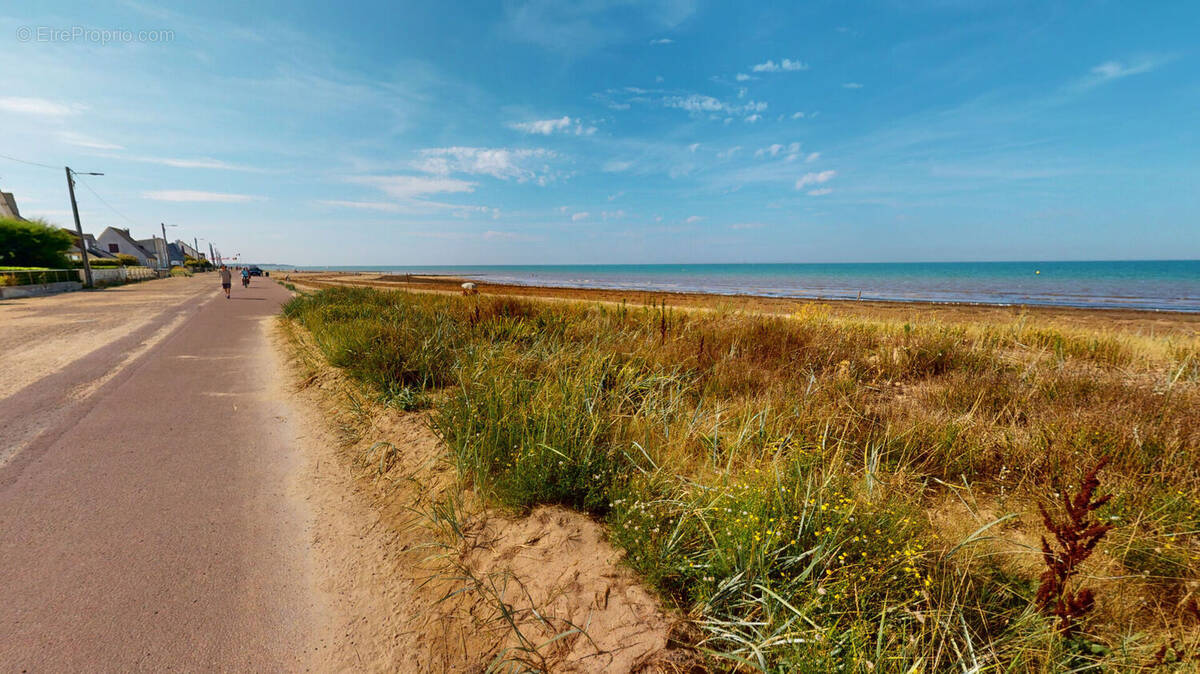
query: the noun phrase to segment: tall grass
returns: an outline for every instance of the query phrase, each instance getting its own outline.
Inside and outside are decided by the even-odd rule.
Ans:
[[[500,503],[519,508],[557,502],[604,518],[631,566],[697,622],[704,651],[731,666],[769,671],[913,671],[955,668],[1018,671],[1138,665],[1171,639],[1196,639],[1186,600],[1197,589],[1200,518],[1200,384],[1196,341],[1137,338],[1024,325],[956,325],[833,318],[814,308],[790,317],[684,312],[652,307],[543,303],[501,298],[460,298],[334,287],[292,300],[284,313],[307,328],[326,357],[387,399],[432,401],[431,417],[465,480]],[[1107,578],[1092,581],[1100,610],[1068,640],[1035,607],[1036,550],[1021,543],[1022,518],[1036,512],[1036,501],[1069,489],[1101,457],[1111,457],[1105,483],[1116,496],[1099,514],[1118,525],[1106,540]],[[992,516],[961,531],[939,512],[951,498]]]

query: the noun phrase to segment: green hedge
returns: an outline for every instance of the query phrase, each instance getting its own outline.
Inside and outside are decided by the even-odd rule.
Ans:
[[[65,268],[70,266],[65,254],[74,244],[74,238],[65,231],[44,222],[0,218],[0,264],[11,265],[24,265],[55,268]]]

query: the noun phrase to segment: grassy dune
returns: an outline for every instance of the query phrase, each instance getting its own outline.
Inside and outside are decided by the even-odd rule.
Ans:
[[[427,407],[465,482],[503,505],[520,508],[551,501],[584,510],[605,521],[630,565],[695,624],[694,640],[720,666],[771,671],[1051,671],[1172,665],[1200,648],[1200,343],[1196,339],[1078,331],[1031,325],[963,325],[830,316],[814,306],[788,317],[499,298],[465,298],[336,287],[294,299],[284,313],[308,329],[328,359],[403,410]],[[1067,636],[1035,601],[1043,563],[1039,503],[1057,520],[1065,518],[1061,496],[1078,491],[1082,476],[1106,456],[1098,492],[1113,495],[1093,516],[1113,525],[1068,585],[1093,589],[1096,601]]]

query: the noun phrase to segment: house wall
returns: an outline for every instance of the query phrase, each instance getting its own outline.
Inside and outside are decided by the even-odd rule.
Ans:
[[[148,266],[153,266],[152,262],[141,249],[119,234],[114,232],[113,228],[107,228],[97,239],[97,245],[100,250],[117,254],[124,254],[131,255],[138,259],[140,264]],[[113,248],[114,244],[116,247],[115,251]]]

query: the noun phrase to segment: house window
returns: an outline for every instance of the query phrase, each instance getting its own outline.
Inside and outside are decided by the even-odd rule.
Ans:
[[[108,252],[113,253],[119,253],[119,245],[111,243],[108,246]]]

